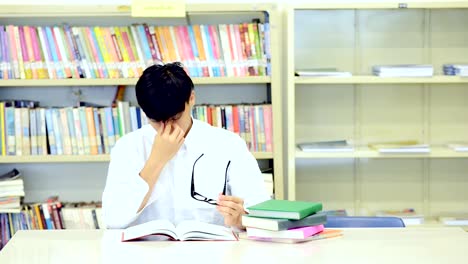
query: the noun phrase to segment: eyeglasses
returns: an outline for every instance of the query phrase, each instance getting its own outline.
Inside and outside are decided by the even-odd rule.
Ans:
[[[196,200],[208,203],[212,205],[218,205],[216,201],[216,200],[208,198],[202,195],[195,191],[194,180],[194,172],[195,166],[199,159],[205,155],[203,154],[201,154],[196,160],[193,165],[191,183],[191,197]],[[230,160],[227,164],[225,172],[225,179],[224,186],[222,194],[225,195],[226,193],[227,173],[231,162]]]

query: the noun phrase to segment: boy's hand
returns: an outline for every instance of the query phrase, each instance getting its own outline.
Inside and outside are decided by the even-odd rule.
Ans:
[[[157,133],[152,147],[152,151],[150,157],[155,163],[159,164],[164,166],[167,162],[173,158],[178,151],[182,145],[184,141],[184,136],[185,132],[176,124],[171,122],[161,125],[160,133]]]
[[[241,198],[233,196],[228,196],[220,194],[217,202],[218,204],[217,209],[224,217],[224,222],[226,226],[233,226],[238,228],[243,229],[241,218],[242,215],[245,214],[244,207],[244,202]]]

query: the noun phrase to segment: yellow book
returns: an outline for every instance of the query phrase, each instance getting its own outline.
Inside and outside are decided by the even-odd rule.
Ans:
[[[176,56],[174,44],[172,40],[172,35],[171,37],[170,29],[168,26],[164,26],[162,30],[164,35],[164,39],[166,40],[166,44],[168,48],[169,61],[171,62],[176,61],[177,56]]]
[[[103,57],[104,63],[104,67],[106,68],[109,75],[108,77],[111,78],[117,78],[116,72],[114,67],[112,67],[112,61],[107,47],[106,47],[104,35],[100,27],[94,27],[94,30],[96,37],[99,49],[100,50]]]
[[[131,69],[131,63],[128,52],[127,51],[126,46],[124,43],[119,27],[114,27],[113,30],[113,34],[114,32],[117,40],[117,41],[122,57],[123,61],[122,66],[123,66],[123,70],[128,77],[129,78],[133,78],[137,77],[135,72]]]
[[[130,26],[130,27],[126,29],[127,34],[129,39],[131,49],[132,49],[135,59],[136,64],[138,65],[138,72],[139,76],[140,76],[145,68],[146,68],[139,44],[135,35],[135,31],[134,26]]]
[[[166,41],[164,37],[163,29],[161,26],[157,26],[156,28],[155,26],[155,36],[156,36],[159,47],[160,53],[161,51],[162,60],[165,61],[169,61],[170,58],[167,46]]]
[[[97,155],[98,153],[98,147],[96,131],[95,123],[94,118],[94,112],[92,107],[85,107],[86,121],[88,127],[88,131],[90,143],[90,154],[93,155]]]

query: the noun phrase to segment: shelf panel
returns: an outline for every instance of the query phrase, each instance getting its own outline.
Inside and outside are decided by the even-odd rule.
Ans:
[[[436,149],[432,148],[430,153],[426,153],[390,154],[381,154],[376,151],[367,149],[359,149],[353,152],[337,152],[333,153],[317,152],[304,152],[298,149],[296,151],[295,156],[296,158],[307,159],[332,158],[382,158],[386,159],[397,158],[468,158],[468,152],[456,152],[449,149],[442,149],[444,148]]]
[[[104,155],[48,155],[44,156],[40,155],[22,156],[0,156],[0,163],[44,163],[69,163],[92,162],[110,162],[110,155]],[[253,156],[257,159],[273,159],[273,152],[252,152]]]
[[[105,16],[113,17],[117,16],[131,17],[131,5],[0,5],[0,17],[107,17]],[[188,3],[186,6],[186,12],[191,13],[195,13],[216,12],[214,13],[225,12],[229,13],[236,12],[255,12],[275,10],[277,6],[267,3],[242,3],[238,4],[210,3]]]
[[[0,80],[0,86],[19,87],[29,86],[27,87],[35,86],[104,86],[127,85],[135,85],[138,79],[137,78],[125,79],[61,79],[27,80]],[[253,76],[251,77],[218,77],[192,78],[194,84],[240,84],[271,83],[271,77],[267,76]]]
[[[300,10],[328,9],[400,9],[429,8],[441,9],[448,8],[468,8],[468,2],[464,1],[442,1],[411,1],[399,3],[398,1],[366,2],[347,3],[341,2],[331,2],[299,4],[293,7],[293,9]]]
[[[65,163],[74,162],[72,163],[79,162],[107,162],[111,159],[109,155],[33,155],[29,156],[0,156],[0,163]]]
[[[295,83],[298,84],[399,84],[439,84],[462,83],[468,83],[468,77],[463,78],[458,76],[441,76],[425,77],[389,77],[367,76],[339,77],[295,77]]]

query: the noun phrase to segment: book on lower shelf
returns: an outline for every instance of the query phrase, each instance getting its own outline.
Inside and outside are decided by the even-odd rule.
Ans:
[[[307,142],[299,143],[298,146],[301,151],[306,152],[350,152],[354,151],[354,147],[346,140],[334,140],[332,141],[321,141]]]
[[[410,208],[411,209],[395,210],[386,210],[378,211],[376,212],[376,216],[383,217],[396,217],[401,218],[405,225],[405,226],[416,225],[420,225],[424,223],[424,215],[416,213],[415,210]]]
[[[150,236],[162,235],[174,240],[182,241],[195,240],[219,240],[236,241],[238,239],[231,229],[222,226],[210,224],[197,221],[183,221],[175,225],[167,220],[154,220],[141,224],[129,227],[122,231],[122,241],[128,241],[140,239]]]
[[[403,153],[401,154],[412,153],[430,153],[430,148],[428,144],[423,144],[416,141],[395,141],[393,142],[388,142],[370,143],[369,148],[376,150],[380,153],[394,154]]]
[[[449,226],[461,226],[465,227],[468,226],[468,212],[454,212],[450,213],[442,213],[438,218],[439,222],[444,225]]]
[[[295,75],[297,76],[304,77],[352,77],[352,73],[351,72],[339,71],[335,68],[316,68],[314,69],[299,69],[295,71]]]
[[[443,65],[443,69],[444,75],[455,76],[468,77],[468,64],[466,63],[452,63],[450,64],[445,64]]]
[[[373,74],[382,77],[432,77],[434,72],[433,65],[405,64],[403,65],[377,65],[372,67]]]
[[[453,150],[453,151],[460,152],[468,152],[468,142],[465,142],[460,141],[456,142],[451,142],[447,144],[447,147]]]
[[[17,169],[13,169],[1,175],[0,176],[0,213],[19,213],[21,210],[21,204],[22,198],[25,195],[24,190],[24,183],[20,173]]]

